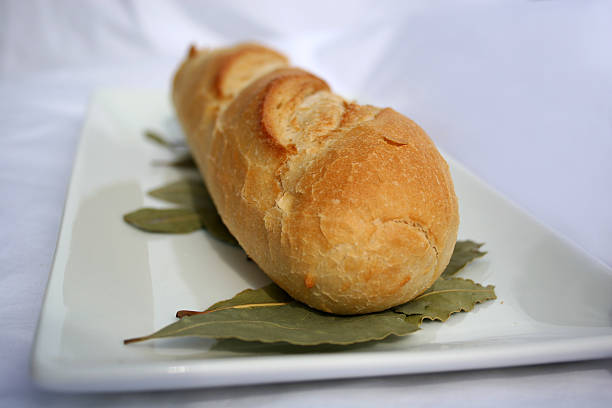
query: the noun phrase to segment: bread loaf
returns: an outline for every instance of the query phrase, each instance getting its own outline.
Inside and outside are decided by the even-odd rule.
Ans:
[[[255,44],[242,44],[231,48],[209,51],[192,48],[174,76],[173,101],[190,148],[223,221],[247,253],[271,279],[294,298],[322,311],[340,314],[358,314],[379,311],[409,301],[432,285],[448,264],[456,241],[459,219],[457,202],[448,166],[424,131],[413,121],[391,109],[353,103],[331,92],[327,83],[311,73],[289,66],[286,57],[272,50]]]

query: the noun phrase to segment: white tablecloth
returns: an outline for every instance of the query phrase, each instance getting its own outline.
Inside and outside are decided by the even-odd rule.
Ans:
[[[191,41],[209,47],[244,40],[257,40],[284,50],[296,64],[322,75],[338,92],[361,102],[393,107],[418,121],[440,146],[513,201],[606,264],[612,265],[612,56],[612,1],[416,1],[412,2],[366,1],[251,2],[61,1],[6,1],[0,2],[0,352],[0,406],[224,406],[371,406],[378,404],[401,406],[612,406],[612,360],[479,371],[157,393],[89,395],[54,394],[36,390],[28,375],[30,349],[53,256],[76,145],[92,90],[102,87],[141,87],[166,89],[173,69]]]

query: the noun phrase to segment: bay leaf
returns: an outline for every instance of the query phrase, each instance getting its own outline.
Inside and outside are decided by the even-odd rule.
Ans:
[[[206,209],[217,214],[217,211],[205,185],[201,180],[196,180],[184,179],[163,186],[155,189],[148,192],[148,195],[164,201],[197,209]]]
[[[214,237],[219,240],[234,246],[239,246],[238,242],[228,230],[216,212],[205,209],[181,208],[165,209],[143,208],[124,215],[124,220],[129,224],[135,227],[148,232],[163,233],[189,233],[204,228]]]
[[[124,220],[129,224],[144,231],[164,233],[187,233],[195,231],[202,228],[203,221],[199,213],[192,209],[185,208],[171,209],[163,209],[143,208],[124,215]]]
[[[206,229],[212,236],[219,240],[234,246],[239,246],[238,242],[226,227],[216,209],[208,191],[202,180],[194,180],[186,179],[174,182],[148,192],[150,196],[154,197],[167,202],[184,205],[193,209],[197,212],[201,223],[201,227]]]
[[[199,209],[198,211],[204,228],[214,237],[219,240],[233,246],[240,247],[239,243],[226,227],[221,218],[216,211],[212,211],[207,209]]]
[[[441,276],[445,278],[452,276],[461,270],[469,263],[475,259],[483,256],[487,253],[479,250],[484,244],[475,242],[470,240],[466,240],[462,241],[457,241],[450,261],[447,267]]]
[[[324,313],[310,308],[303,304],[292,300],[285,302],[267,302],[268,298],[264,297],[265,302],[257,301],[253,303],[232,302],[232,306],[224,306],[195,314],[189,315],[149,336],[125,340],[125,344],[146,340],[171,337],[194,336],[220,339],[231,338],[248,341],[257,341],[265,343],[285,342],[296,345],[308,346],[323,344],[332,344],[345,345],[375,340],[380,340],[391,335],[406,335],[419,329],[418,319],[391,311],[355,316],[341,316]],[[249,298],[256,294],[250,292]]]
[[[150,335],[142,337],[125,340],[126,344],[147,340],[173,337],[194,336],[221,339],[234,339],[267,343],[283,342],[303,346],[311,346],[323,344],[345,345],[383,339],[392,335],[403,336],[418,330],[421,322],[425,319],[446,321],[454,312],[469,311],[478,303],[495,298],[493,286],[484,287],[466,279],[458,278],[444,279],[440,278],[428,291],[410,302],[383,312],[354,316],[341,316],[320,312],[292,299],[276,285],[272,284],[256,290],[248,289],[227,300],[219,302],[202,312],[192,311],[179,311],[176,315],[182,319]]]
[[[167,161],[159,160],[153,161],[153,165],[158,166],[166,166],[179,168],[192,169],[196,169],[197,171],[197,166],[191,154],[187,153],[171,161]]]
[[[472,310],[476,304],[489,300],[496,299],[494,287],[490,285],[485,287],[468,279],[458,278],[439,278],[428,290],[408,303],[392,308],[394,311],[409,315],[419,315],[424,319],[446,321],[453,313]]]
[[[326,353],[333,353],[351,351],[359,351],[370,347],[372,342],[364,342],[340,345],[326,343],[315,345],[296,345],[285,342],[265,343],[254,341],[247,341],[230,338],[226,339],[219,339],[211,346],[210,352],[221,353],[225,356],[254,356],[287,354]],[[387,338],[374,341],[382,343],[394,343],[402,338],[399,336],[388,336]]]
[[[159,145],[167,148],[171,150],[181,146],[181,144],[173,142],[168,140],[162,136],[157,132],[151,130],[147,130],[143,133],[147,139]]]

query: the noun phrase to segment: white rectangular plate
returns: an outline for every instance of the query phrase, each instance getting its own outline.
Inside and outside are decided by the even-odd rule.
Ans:
[[[148,234],[124,224],[122,215],[143,206],[165,206],[146,195],[148,190],[184,176],[185,170],[151,165],[155,159],[170,159],[170,153],[143,139],[143,129],[157,129],[170,136],[178,134],[172,110],[165,93],[138,91],[107,91],[98,93],[92,102],[74,165],[61,231],[33,350],[32,375],[43,388],[70,391],[133,390],[162,389],[371,376],[481,368],[612,357],[612,271],[548,230],[495,192],[450,158],[449,162],[460,202],[461,219],[460,238],[485,242],[488,255],[467,267],[462,276],[496,286],[498,300],[477,306],[473,312],[458,314],[445,323],[426,322],[421,331],[406,337],[347,347],[300,347],[219,343],[205,339],[167,339],[124,346],[121,340],[150,333],[174,321],[174,313],[180,309],[203,309],[244,289],[258,287],[270,281],[238,250],[210,238],[204,231],[185,235]]]

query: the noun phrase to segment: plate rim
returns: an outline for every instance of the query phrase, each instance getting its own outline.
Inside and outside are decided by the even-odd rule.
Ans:
[[[141,391],[183,389],[294,382],[349,378],[360,378],[497,368],[600,359],[612,356],[612,334],[603,334],[596,336],[541,340],[529,343],[505,344],[502,349],[496,344],[483,345],[477,350],[430,350],[378,351],[360,352],[360,359],[354,359],[354,353],[322,353],[291,355],[271,355],[224,358],[205,360],[179,360],[176,365],[170,365],[165,361],[96,366],[96,371],[86,367],[73,366],[68,368],[60,363],[51,361],[39,361],[32,371],[34,381],[43,389],[64,392],[76,392]],[[295,365],[300,366],[303,370],[296,374]],[[123,374],[120,378],[114,375],[119,371]]]

